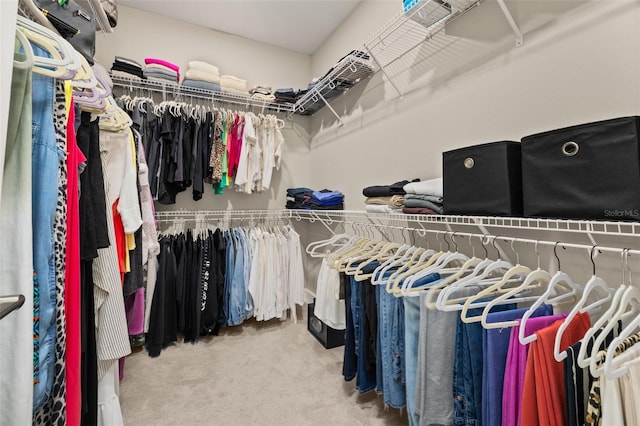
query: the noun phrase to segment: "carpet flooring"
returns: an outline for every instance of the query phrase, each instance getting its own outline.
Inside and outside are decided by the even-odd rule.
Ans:
[[[150,358],[145,350],[135,352],[126,359],[123,379],[120,386],[120,400],[125,424],[138,426],[155,425],[265,425],[408,425],[406,411],[385,407],[381,396],[371,392],[361,395],[354,389],[355,381],[345,382],[341,374],[343,347],[327,350],[306,330],[306,318],[297,324],[275,320],[263,323],[251,320],[240,326],[223,329],[220,335],[207,337],[195,344],[178,343],[162,351],[158,358]]]

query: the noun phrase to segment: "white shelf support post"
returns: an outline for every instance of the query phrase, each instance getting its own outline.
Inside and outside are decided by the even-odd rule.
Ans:
[[[396,85],[391,77],[387,74],[385,69],[378,60],[368,47],[365,46],[365,48],[370,57],[371,57],[383,74],[389,82],[398,95],[401,102],[402,100],[403,102],[403,95]]]
[[[340,126],[344,126],[344,123],[342,119],[335,110],[328,102],[322,94],[321,94],[318,90],[317,95],[324,103],[330,110],[334,115],[338,121]]]
[[[513,17],[506,4],[504,0],[496,0],[506,18],[514,33],[516,37],[516,47],[520,47],[524,44],[523,35]]]

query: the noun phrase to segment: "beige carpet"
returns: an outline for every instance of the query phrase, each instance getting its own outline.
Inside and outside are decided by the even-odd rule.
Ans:
[[[179,343],[162,351],[158,358],[150,358],[146,351],[135,352],[126,359],[125,375],[120,387],[120,400],[126,425],[330,425],[408,425],[406,410],[385,409],[382,398],[373,392],[361,396],[354,388],[355,381],[345,382],[341,374],[343,347],[327,350],[306,330],[306,318],[296,325],[291,322],[270,321],[266,323],[250,321],[240,326],[224,329],[220,335],[205,338],[194,345]]]

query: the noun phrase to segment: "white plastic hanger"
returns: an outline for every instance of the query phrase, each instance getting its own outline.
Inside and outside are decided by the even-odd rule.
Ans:
[[[417,252],[418,248],[407,244],[402,244],[396,251],[394,255],[383,262],[374,270],[370,277],[372,284],[379,285],[383,283],[384,274],[392,268],[399,265],[403,265],[407,262],[409,262],[413,254]]]
[[[345,233],[340,234],[335,234],[328,239],[312,242],[305,247],[305,251],[310,257],[321,258],[326,257],[327,254],[326,251],[329,248],[338,248],[342,247],[347,243],[355,237]],[[322,251],[318,250],[322,249]]]
[[[31,45],[26,37],[22,32],[21,28],[16,28],[16,37],[18,41],[23,48],[24,60],[19,61],[14,58],[14,62],[13,63],[14,67],[21,69],[28,69],[32,67],[34,63],[34,54]]]
[[[602,316],[598,319],[586,333],[582,340],[582,344],[578,352],[577,363],[581,368],[588,368],[590,364],[591,358],[598,352],[595,349],[588,353],[588,343],[593,341],[596,332],[608,323],[616,312],[621,298],[627,288],[627,284],[623,284],[614,292],[611,304],[608,310],[604,312]]]
[[[561,325],[556,335],[554,346],[554,358],[559,362],[563,361],[566,357],[566,352],[560,350],[560,346],[563,334],[571,322],[579,312],[582,313],[587,312],[592,313],[597,311],[604,304],[608,303],[611,299],[613,295],[613,291],[602,278],[596,276],[595,260],[594,258],[596,246],[591,249],[590,257],[593,267],[593,274],[585,286],[582,296],[569,313]],[[597,291],[603,293],[597,296],[596,301],[586,306],[587,298]]]
[[[556,251],[558,243],[554,247],[554,254],[558,262],[558,270],[550,280],[544,293],[536,299],[532,306],[525,312],[520,323],[519,336],[519,340],[522,345],[530,343],[538,339],[535,333],[529,335],[525,335],[526,323],[527,321],[541,305],[546,303],[551,305],[560,303],[569,299],[573,299],[577,293],[583,287],[574,283],[568,275],[560,270],[560,261]],[[566,290],[551,299],[551,295],[562,289]]]
[[[450,275],[443,279],[437,284],[430,286],[426,296],[425,304],[428,309],[437,309],[436,299],[444,289],[448,287],[457,281],[473,272],[476,266],[482,262],[482,259],[475,256],[475,249],[471,241],[471,235],[469,238],[469,244],[472,249],[472,257],[465,261],[458,271]]]
[[[540,255],[538,249],[538,243],[537,241],[534,248],[537,258],[537,268],[529,273],[520,284],[495,298],[488,303],[481,314],[481,322],[483,327],[487,329],[493,329],[513,327],[519,324],[519,321],[514,320],[495,322],[491,323],[487,322],[488,315],[494,306],[506,303],[520,303],[524,302],[537,301],[538,297],[534,296],[530,297],[520,297],[524,294],[529,294],[531,289],[540,287],[544,283],[548,283],[552,277],[547,271],[541,269],[540,262]]]
[[[521,282],[520,277],[530,273],[531,271],[528,267],[519,264],[519,256],[516,250],[512,247],[517,259],[516,265],[512,266],[506,261],[499,260],[486,267],[480,276],[467,283],[467,285],[476,285],[479,281],[484,279],[499,270],[504,270],[506,266],[511,266],[498,281],[475,295],[467,298],[461,308],[461,319],[466,323],[478,322],[482,320],[482,314],[474,317],[469,316],[468,310],[474,308],[486,307],[491,302],[481,299],[491,298],[502,294],[508,291],[505,287],[513,283],[515,278],[516,282]],[[517,300],[510,300],[504,303],[515,303]]]
[[[17,16],[17,26],[22,29],[27,39],[45,49],[51,56],[51,58],[41,57],[34,55],[34,72],[55,78],[66,79],[73,77],[73,73],[70,72],[78,69],[81,65],[80,54],[65,40],[57,33],[30,20],[21,16]]]

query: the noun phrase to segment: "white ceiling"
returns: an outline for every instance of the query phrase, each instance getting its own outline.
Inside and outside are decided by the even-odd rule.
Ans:
[[[182,0],[178,1],[154,0],[120,0],[120,4],[224,32],[234,34],[306,54],[313,54],[360,2],[362,0]]]

